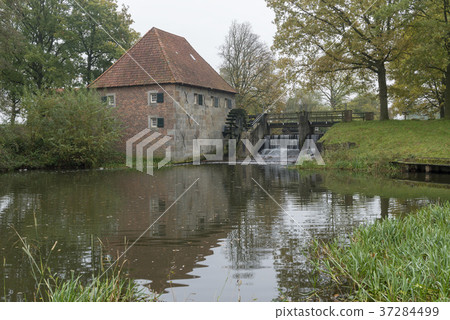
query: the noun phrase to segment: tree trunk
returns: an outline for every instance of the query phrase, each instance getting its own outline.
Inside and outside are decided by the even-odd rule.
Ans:
[[[87,71],[86,80],[87,84],[90,84],[92,79],[92,58],[91,54],[88,54],[87,61]]]
[[[379,65],[377,74],[378,78],[379,89],[380,111],[380,120],[389,120],[388,105],[387,80],[386,82],[386,71],[385,67],[384,62],[383,62]]]
[[[13,106],[11,111],[10,122],[11,125],[14,125],[16,121],[16,116],[15,107]]]
[[[448,120],[450,120],[450,62],[447,66],[445,77],[445,84],[446,86],[444,96],[444,118]]]
[[[19,112],[18,107],[17,108],[18,103],[17,99],[13,98],[11,100],[11,107],[10,120],[10,124],[13,125],[15,124],[17,116],[18,116]]]

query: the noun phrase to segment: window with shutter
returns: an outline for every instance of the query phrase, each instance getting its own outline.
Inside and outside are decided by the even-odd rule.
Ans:
[[[163,103],[164,101],[164,93],[157,93],[157,103]]]
[[[157,127],[160,128],[164,128],[164,118],[158,118],[157,121]]]
[[[149,92],[148,95],[148,101],[149,105],[154,104],[158,103],[157,102],[158,94],[154,92]]]
[[[203,104],[204,96],[200,94],[198,96],[198,105],[202,106]]]

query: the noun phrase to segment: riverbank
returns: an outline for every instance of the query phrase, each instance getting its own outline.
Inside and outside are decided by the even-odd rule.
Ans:
[[[339,287],[347,286],[352,288],[353,293],[344,299],[350,301],[391,301],[396,302],[417,301],[421,302],[430,301],[450,301],[450,259],[448,255],[448,249],[450,245],[450,234],[447,229],[450,222],[450,202],[440,206],[434,205],[422,209],[402,219],[376,221],[373,225],[361,227],[357,229],[348,245],[341,245],[336,241],[321,247],[317,244],[318,259],[324,259],[320,263],[322,270],[328,274]]]
[[[323,145],[323,156],[327,168],[369,172],[392,173],[398,170],[392,163],[398,161],[415,161],[423,163],[450,164],[450,120],[441,120],[419,121],[411,120],[409,121],[374,121],[343,123],[333,126],[320,141]]]

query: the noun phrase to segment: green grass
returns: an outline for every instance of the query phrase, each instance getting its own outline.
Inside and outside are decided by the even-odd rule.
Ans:
[[[136,286],[132,281],[125,279],[119,273],[111,276],[95,277],[86,285],[79,277],[77,279],[73,274],[71,279],[62,281],[61,280],[53,279],[51,284],[43,288],[44,301],[55,302],[128,302],[145,301],[146,297],[141,293],[138,290]]]
[[[450,163],[450,121],[446,120],[414,121],[396,121],[374,121],[343,123],[333,126],[325,135],[322,140],[325,151],[323,156],[328,168],[334,168],[361,171],[376,171],[387,172],[395,170],[389,162],[398,161],[413,161],[429,163]],[[352,144],[350,148],[347,147],[350,142]]]
[[[27,257],[31,267],[31,273],[35,283],[35,291],[31,301],[50,302],[128,302],[151,301],[157,301],[159,297],[157,294],[151,295],[146,294],[139,290],[135,282],[124,275],[122,271],[122,267],[117,267],[117,263],[111,270],[107,269],[97,276],[92,276],[90,280],[86,281],[80,276],[76,276],[72,270],[70,279],[62,279],[52,272],[48,264],[51,255],[57,246],[57,242],[55,243],[47,256],[43,256],[39,247],[29,244],[28,240],[18,235],[22,245],[22,249]]]
[[[340,286],[349,285],[353,287],[353,295],[347,300],[364,301],[395,301],[399,302],[414,301],[450,301],[450,202],[440,206],[434,205],[420,210],[415,214],[410,215],[402,219],[383,220],[372,225],[359,228],[354,234],[349,245],[341,245],[337,241],[320,247],[317,243],[317,250],[324,260],[321,264],[324,271]]]
[[[369,197],[393,198],[405,200],[408,199],[419,199],[424,198],[437,200],[450,201],[450,185],[444,184],[393,179],[384,177],[383,175],[369,176],[365,173],[353,172],[333,171],[329,170],[321,174],[323,181],[323,185],[328,189],[339,194],[356,195],[354,194],[363,195]]]

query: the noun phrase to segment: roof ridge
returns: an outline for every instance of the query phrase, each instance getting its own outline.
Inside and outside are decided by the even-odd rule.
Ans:
[[[178,73],[174,70],[172,66],[162,42],[160,36],[159,31],[163,31],[162,30],[155,28],[154,28],[157,36],[158,42],[164,57],[166,63],[172,75],[174,81],[176,82],[181,80]]]
[[[126,50],[124,48],[123,46],[119,44],[119,46],[126,52],[98,77],[92,82],[87,86],[88,88],[92,86],[104,76],[108,73],[108,71],[114,67],[117,64],[124,58],[127,56],[129,56],[133,59],[131,60],[135,60],[132,55],[128,53],[139,44],[153,29],[157,29],[153,27],[133,45],[130,49]]]
[[[156,31],[168,34],[168,35],[173,36],[179,38],[185,39],[187,41],[185,37],[169,32],[155,27],[153,27]]]

